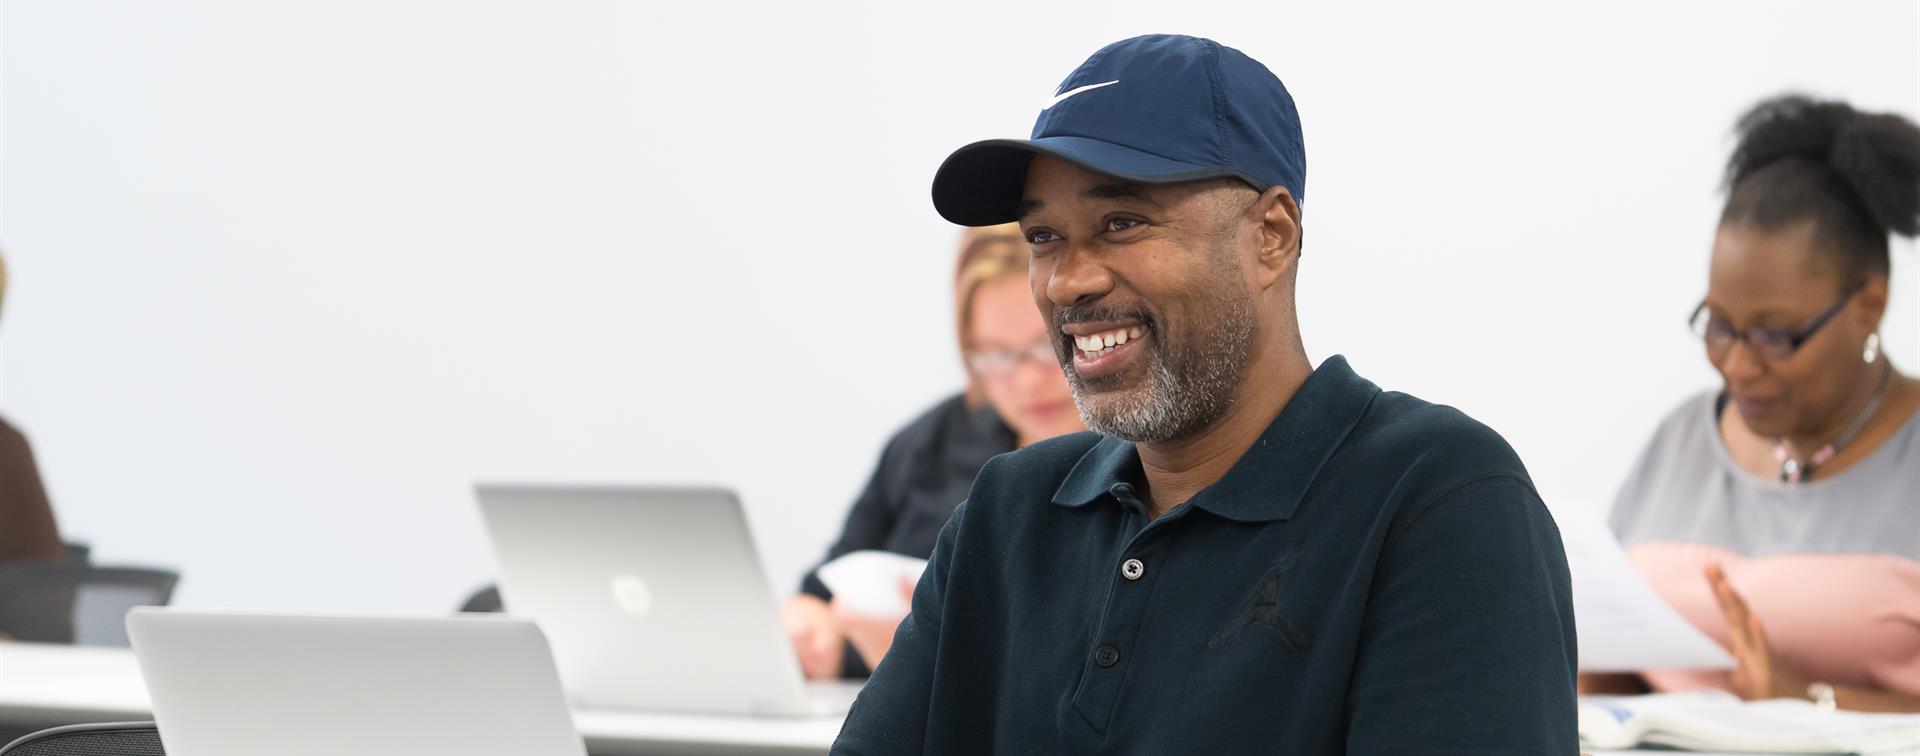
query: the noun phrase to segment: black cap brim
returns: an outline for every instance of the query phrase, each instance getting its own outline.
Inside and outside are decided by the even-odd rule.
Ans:
[[[1028,167],[1034,155],[1048,155],[1084,169],[1134,183],[1163,184],[1233,176],[1257,183],[1230,169],[1172,160],[1121,145],[1085,137],[1053,136],[1032,140],[1001,139],[981,141],[963,147],[951,154],[937,171],[931,191],[936,210],[949,221],[962,226],[985,226],[1017,221]]]

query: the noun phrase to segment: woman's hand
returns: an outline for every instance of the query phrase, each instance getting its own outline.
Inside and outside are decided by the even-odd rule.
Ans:
[[[877,669],[888,650],[900,623],[906,616],[881,617],[859,614],[847,608],[845,604],[837,600],[833,604],[834,614],[847,639],[871,669]],[[914,581],[903,578],[899,584],[899,590],[910,607],[915,585]]]
[[[803,593],[788,600],[780,609],[781,619],[806,678],[812,680],[831,680],[840,677],[843,663],[845,640],[834,613],[826,602],[815,596]]]
[[[1736,691],[1743,699],[1750,700],[1773,698],[1806,698],[1809,682],[1783,665],[1774,653],[1761,622],[1752,614],[1745,601],[1732,586],[1720,565],[1712,564],[1704,571],[1713,594],[1726,620],[1734,657],[1737,663],[1732,677]]]

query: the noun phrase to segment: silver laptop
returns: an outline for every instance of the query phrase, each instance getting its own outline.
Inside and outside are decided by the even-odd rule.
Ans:
[[[500,594],[508,612],[537,621],[551,640],[564,686],[572,701],[580,707],[767,716],[820,716],[844,714],[858,690],[858,685],[805,683],[778,616],[775,594],[768,587],[740,502],[731,492],[716,488],[545,486],[480,484],[476,491],[498,563]]]
[[[585,756],[542,634],[532,622],[504,617],[422,618],[370,618],[243,614],[140,608],[128,613],[127,626],[151,699],[155,719],[169,756],[537,756]]]

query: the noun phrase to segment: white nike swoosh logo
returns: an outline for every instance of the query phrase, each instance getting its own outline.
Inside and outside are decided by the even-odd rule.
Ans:
[[[1081,86],[1055,95],[1043,106],[1042,111],[1046,110],[1073,96],[1089,91],[1119,83],[1119,79],[1106,82]]]

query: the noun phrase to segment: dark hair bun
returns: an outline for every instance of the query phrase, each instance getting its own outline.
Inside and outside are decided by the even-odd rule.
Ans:
[[[1834,168],[1853,186],[1866,210],[1883,227],[1903,236],[1911,237],[1920,234],[1920,127],[1902,118],[1886,114],[1860,114],[1836,134],[1830,160]]]
[[[1920,234],[1920,127],[1897,115],[1862,113],[1844,102],[1815,100],[1803,95],[1783,95],[1760,102],[1738,120],[1735,131],[1740,141],[1729,161],[1726,180],[1730,187],[1763,168],[1784,159],[1799,159],[1826,166],[1851,190],[1849,200],[1881,229],[1910,237]]]

